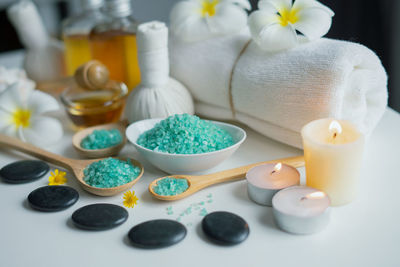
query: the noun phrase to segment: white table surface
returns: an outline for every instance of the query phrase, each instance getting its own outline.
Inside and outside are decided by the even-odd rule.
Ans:
[[[166,174],[154,168],[142,159],[132,145],[127,145],[121,154],[136,158],[145,165],[145,174],[141,181],[133,187],[139,198],[139,204],[132,209],[128,209],[129,215],[127,222],[112,230],[97,232],[86,231],[75,228],[69,219],[73,211],[85,205],[102,202],[122,205],[122,195],[111,197],[99,197],[88,194],[82,190],[72,176],[68,173],[68,184],[78,190],[81,198],[75,205],[64,211],[52,213],[44,213],[32,210],[27,203],[26,197],[34,189],[47,184],[47,176],[35,182],[18,185],[7,184],[0,181],[0,267],[53,266],[108,266],[236,266],[333,266],[381,266],[385,267],[400,266],[400,178],[399,174],[400,142],[400,114],[388,109],[368,142],[361,176],[360,193],[357,200],[346,206],[333,208],[329,226],[323,231],[317,234],[305,236],[296,236],[281,231],[274,225],[271,208],[257,205],[250,201],[247,196],[245,181],[241,181],[214,186],[206,189],[188,198],[175,202],[162,202],[151,198],[147,191],[147,186],[152,180]],[[213,196],[213,203],[205,203],[208,212],[221,210],[233,212],[243,217],[250,226],[250,237],[242,244],[231,247],[217,246],[207,241],[200,228],[201,217],[195,212],[188,216],[183,217],[183,224],[190,224],[186,238],[178,244],[168,248],[153,250],[145,250],[132,247],[127,240],[127,234],[131,227],[147,220],[163,218],[175,219],[188,205],[205,200],[211,192]],[[213,172],[261,161],[291,156],[300,155],[301,151],[274,141],[246,128],[248,138],[235,154],[225,162],[208,172]],[[45,149],[66,156],[77,158],[78,156],[71,146],[71,132],[65,123],[66,132],[62,142]],[[29,157],[21,154],[5,150],[0,147],[0,166]],[[166,209],[169,205],[173,207],[174,215],[167,215]]]

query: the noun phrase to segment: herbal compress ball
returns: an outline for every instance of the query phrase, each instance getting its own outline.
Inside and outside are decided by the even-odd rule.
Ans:
[[[142,146],[149,149],[160,152],[164,152],[174,154],[196,154],[217,151],[228,147],[234,144],[232,136],[226,131],[209,121],[203,120],[196,116],[185,114],[180,114],[171,116],[159,122],[151,129],[145,132],[138,138],[137,143]]]

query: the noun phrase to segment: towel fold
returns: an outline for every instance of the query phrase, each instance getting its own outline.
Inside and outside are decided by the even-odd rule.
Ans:
[[[250,41],[249,31],[245,30],[237,35],[217,38],[195,43],[185,43],[172,36],[170,50],[171,74],[188,87],[196,101],[196,114],[219,119],[235,119],[249,126],[260,133],[282,142],[299,148],[302,146],[300,134],[301,129],[306,123],[319,118],[330,117],[349,120],[356,124],[360,131],[369,135],[383,114],[387,103],[387,75],[378,57],[370,49],[355,43],[324,38],[310,43],[304,43],[293,49],[276,53],[261,51],[256,44]]]

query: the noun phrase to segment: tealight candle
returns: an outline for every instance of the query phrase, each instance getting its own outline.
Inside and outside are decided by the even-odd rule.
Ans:
[[[314,188],[303,186],[293,186],[280,191],[272,198],[273,213],[275,221],[279,228],[287,232],[297,234],[310,234],[318,232],[325,228],[329,222],[330,216],[330,200],[327,194]]]
[[[350,202],[356,197],[357,189],[357,180],[361,166],[364,143],[364,136],[358,131],[356,127],[349,122],[344,120],[338,121],[331,119],[320,119],[311,122],[304,126],[301,132],[303,139],[303,143],[306,174],[306,184],[311,187],[316,188],[325,192],[329,195],[333,205],[342,205]]]
[[[300,180],[300,175],[296,168],[282,163],[275,164],[265,164],[254,167],[247,172],[246,174],[248,193],[249,197],[255,202],[259,204],[263,205],[272,206],[272,198],[275,194],[275,193],[284,188],[295,185],[298,185]]]

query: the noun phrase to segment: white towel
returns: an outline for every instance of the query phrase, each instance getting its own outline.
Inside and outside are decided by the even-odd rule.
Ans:
[[[387,75],[378,57],[369,49],[364,46],[354,43],[323,38],[314,42],[304,43],[293,49],[276,53],[271,53],[260,50],[256,44],[252,42],[246,47],[250,39],[249,31],[245,30],[239,34],[227,37],[221,37],[195,43],[185,43],[172,36],[170,48],[171,75],[187,86],[195,98],[197,114],[218,119],[235,119],[249,126],[260,133],[287,144],[300,148],[302,144],[300,134],[301,128],[307,123],[318,118],[331,117],[350,120],[357,125],[360,131],[369,135],[383,114],[387,103]],[[235,116],[231,111],[229,88],[232,74],[231,91]],[[239,55],[245,46],[244,52]]]

